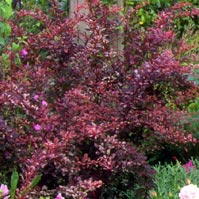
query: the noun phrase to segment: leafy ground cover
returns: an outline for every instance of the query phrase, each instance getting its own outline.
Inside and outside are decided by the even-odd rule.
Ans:
[[[189,3],[181,2],[173,5],[165,10],[161,10],[149,24],[143,27],[139,15],[140,9],[144,9],[146,4],[139,4],[124,10],[114,5],[110,5],[97,0],[91,0],[88,4],[89,15],[78,14],[73,18],[67,17],[61,2],[53,1],[48,6],[43,4],[36,5],[31,9],[16,7],[12,16],[0,18],[10,27],[11,32],[3,35],[4,41],[1,45],[0,68],[0,117],[1,147],[0,182],[7,185],[10,190],[11,198],[21,199],[26,198],[51,198],[60,197],[79,199],[88,198],[92,199],[99,198],[103,199],[114,198],[144,198],[151,197],[150,192],[155,185],[153,178],[155,173],[153,165],[159,162],[171,162],[173,156],[184,162],[192,155],[197,158],[198,139],[197,134],[197,123],[192,127],[193,120],[197,122],[197,99],[198,95],[197,74],[197,42],[190,42],[186,36],[190,35],[197,40],[196,33],[188,30],[179,37],[181,31],[176,26],[177,21],[183,18],[198,19],[199,10]],[[118,38],[122,38],[124,47],[122,51],[115,49],[113,45]],[[77,27],[80,22],[86,24],[87,29],[83,32],[79,32]],[[7,0],[5,4],[11,7],[11,1]],[[3,186],[1,189],[7,194],[7,189]]]
[[[198,175],[199,177],[198,168],[198,160],[190,160],[185,164],[181,164],[177,159],[177,163],[176,161],[175,164],[157,165],[153,168],[157,171],[156,172],[154,180],[155,184],[155,188],[150,192],[151,198],[166,199],[170,198],[172,199],[187,198],[191,198],[191,192],[187,191],[187,196],[181,196],[180,193],[182,194],[182,188],[187,186],[189,185],[190,186],[195,185],[193,186],[198,186]],[[199,195],[194,196],[197,198],[198,196]]]

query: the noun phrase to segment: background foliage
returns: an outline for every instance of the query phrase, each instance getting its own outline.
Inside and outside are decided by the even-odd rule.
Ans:
[[[193,165],[194,163],[195,168],[193,168],[188,172],[187,173],[182,164],[178,161],[174,164],[157,165],[153,168],[155,168],[156,172],[154,180],[155,184],[155,188],[150,192],[151,198],[156,198],[167,199],[169,198],[174,199],[178,199],[179,197],[179,193],[181,188],[189,184],[199,185],[198,184],[198,160],[192,160]]]

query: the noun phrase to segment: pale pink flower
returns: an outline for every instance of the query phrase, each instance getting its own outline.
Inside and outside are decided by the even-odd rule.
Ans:
[[[49,104],[44,100],[42,100],[42,106],[47,106]]]
[[[196,185],[190,184],[189,185],[182,187],[179,194],[179,198],[182,199],[199,199],[199,189]]]
[[[34,126],[34,130],[39,131],[41,130],[41,126],[39,124],[35,124]]]
[[[65,199],[61,194],[60,192],[56,197],[55,199]]]
[[[39,99],[39,95],[34,95],[33,99],[34,97],[34,100],[38,100]]]
[[[191,170],[196,168],[196,167],[190,159],[187,163],[182,165],[185,170],[187,173],[191,171]]]
[[[9,190],[7,186],[8,185],[1,184],[0,189],[0,199],[2,197],[4,198],[2,199],[7,199],[11,196],[7,195],[9,194]],[[3,196],[4,196],[5,197],[3,197]]]

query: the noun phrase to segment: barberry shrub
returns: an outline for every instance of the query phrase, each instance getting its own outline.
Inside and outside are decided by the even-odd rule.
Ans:
[[[150,187],[153,173],[147,161],[147,157],[153,156],[168,147],[173,148],[179,147],[183,148],[188,144],[195,144],[191,132],[186,132],[181,125],[181,121],[185,112],[183,108],[198,92],[196,85],[186,79],[188,74],[192,72],[192,67],[184,66],[185,61],[181,55],[185,50],[183,42],[176,39],[175,33],[172,29],[172,20],[186,13],[186,4],[177,4],[167,12],[161,12],[153,26],[145,30],[132,27],[131,22],[140,7],[122,14],[121,9],[115,6],[107,6],[96,0],[90,0],[88,4],[88,14],[76,13],[75,18],[66,18],[53,0],[54,6],[47,15],[40,10],[20,10],[9,23],[12,28],[11,44],[23,40],[21,48],[18,52],[6,48],[4,53],[10,55],[6,67],[1,74],[0,91],[0,125],[2,140],[5,144],[1,151],[2,156],[1,167],[5,166],[10,167],[15,165],[21,173],[20,187],[17,193],[19,199],[25,198],[24,194],[33,179],[39,174],[44,174],[35,192],[30,193],[37,198],[44,192],[42,187],[55,196],[58,191],[68,198],[122,198],[121,193],[135,188],[135,195],[146,198]],[[24,25],[23,20],[27,17],[32,18],[40,23],[40,31],[33,34]],[[124,46],[123,51],[118,51],[113,45],[118,38],[122,38]],[[80,23],[85,25],[86,29],[80,32],[78,27]],[[191,7],[193,15],[198,15],[198,10]],[[20,57],[21,62],[16,62],[16,56]]]

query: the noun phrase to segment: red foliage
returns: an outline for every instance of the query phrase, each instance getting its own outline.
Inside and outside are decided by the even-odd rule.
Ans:
[[[21,58],[22,62],[20,66],[12,65],[7,73],[3,75],[0,84],[0,111],[4,118],[0,120],[0,128],[12,148],[4,149],[4,152],[11,154],[6,159],[18,158],[14,161],[22,172],[21,190],[24,190],[38,173],[43,173],[43,184],[47,184],[48,188],[63,191],[68,196],[79,199],[84,197],[99,198],[100,192],[104,185],[109,186],[112,178],[118,174],[127,173],[134,176],[132,181],[149,188],[152,171],[147,163],[145,155],[163,148],[164,144],[181,145],[192,142],[192,136],[178,124],[183,112],[177,104],[178,111],[174,111],[167,107],[167,102],[165,96],[165,89],[169,87],[170,97],[176,98],[176,92],[189,98],[193,97],[191,91],[196,88],[192,83],[187,81],[187,75],[191,68],[181,66],[181,62],[175,54],[180,47],[181,43],[176,41],[174,32],[166,28],[173,18],[172,9],[177,9],[175,5],[169,12],[162,12],[154,27],[149,28],[145,31],[138,31],[129,26],[128,17],[120,16],[117,7],[113,8],[103,5],[97,0],[90,3],[88,16],[77,15],[75,19],[63,18],[61,12],[47,16],[40,11],[36,12],[22,10],[18,12],[16,20],[11,21],[14,42],[16,36],[27,36],[25,49],[29,53]],[[21,28],[17,22],[23,20],[23,16],[32,16],[43,23],[43,30],[37,34],[32,34]],[[117,34],[117,27],[122,21],[126,25],[124,40],[125,46],[123,59],[121,53],[111,47],[111,36]],[[81,21],[87,24],[89,33],[81,35],[81,44],[77,43],[79,35],[76,31],[76,25]],[[175,47],[168,47],[167,43],[174,43]],[[184,11],[179,11],[178,17]]]

